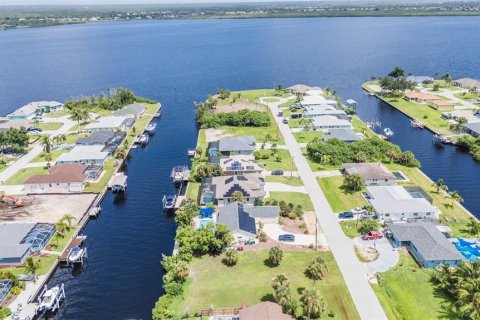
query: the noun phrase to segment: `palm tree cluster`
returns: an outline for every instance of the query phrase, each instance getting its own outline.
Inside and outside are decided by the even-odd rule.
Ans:
[[[76,219],[75,217],[70,214],[66,214],[55,224],[56,232],[53,237],[53,239],[57,247],[60,240],[61,239],[65,238],[67,232],[68,232],[72,229],[73,225],[73,223]]]
[[[75,121],[80,125],[80,123],[85,123],[89,121],[90,119],[90,114],[88,109],[84,106],[80,105],[75,105],[77,106],[72,106],[69,112],[70,114],[70,120]]]
[[[364,179],[359,175],[359,174],[356,173],[352,174],[348,174],[344,176],[343,185],[346,189],[350,190],[355,192],[361,190],[365,185]]]
[[[480,319],[480,261],[475,261],[473,262],[465,262],[457,267],[450,267],[447,265],[441,265],[435,269],[432,277],[434,282],[443,290],[454,299],[453,306],[462,318],[475,320]]]
[[[291,292],[290,284],[289,280],[285,274],[280,274],[272,279],[272,283],[271,285],[274,291],[275,300],[278,304],[282,306],[284,312],[290,313],[294,313],[296,308],[297,303],[293,300]]]

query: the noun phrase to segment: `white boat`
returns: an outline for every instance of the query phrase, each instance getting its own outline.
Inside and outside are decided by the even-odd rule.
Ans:
[[[145,131],[149,134],[151,135],[155,133],[157,125],[157,123],[156,122],[152,122],[146,127]]]
[[[52,309],[56,308],[57,297],[58,297],[60,292],[60,288],[57,284],[57,286],[51,288],[45,291],[42,296],[41,299],[38,309],[39,312],[44,312],[48,310],[52,310]]]
[[[162,198],[163,206],[164,210],[170,210],[174,208],[175,204],[176,196],[174,195],[164,195],[163,200]]]
[[[413,118],[410,122],[412,127],[419,128],[423,129],[425,125],[424,124],[423,122],[417,120],[413,120]]]
[[[385,128],[383,131],[386,137],[390,137],[394,135],[394,132],[389,128]]]
[[[439,144],[447,144],[452,143],[452,140],[449,138],[443,135],[441,135],[435,134],[433,137],[433,142]]]
[[[79,261],[79,260],[82,256],[85,250],[77,246],[72,248],[68,257],[69,262],[71,263],[75,263]]]
[[[149,140],[149,136],[147,134],[144,134],[140,135],[139,139],[139,143],[142,145],[144,145],[148,144]]]

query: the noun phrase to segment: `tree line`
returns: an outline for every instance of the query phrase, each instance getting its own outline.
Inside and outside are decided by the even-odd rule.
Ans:
[[[19,129],[14,128],[10,128],[7,130],[0,132],[0,151],[5,152],[22,153],[26,151],[29,142],[29,138],[27,134],[27,130],[23,127]]]

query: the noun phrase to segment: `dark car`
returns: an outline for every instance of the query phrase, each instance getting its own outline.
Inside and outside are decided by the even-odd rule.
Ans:
[[[283,235],[279,235],[278,240],[281,241],[290,242],[294,242],[295,240],[295,236],[291,234],[281,234]]]
[[[274,170],[270,173],[272,174],[270,175],[281,176],[284,174],[283,170]]]
[[[352,212],[348,211],[344,212],[343,212],[338,215],[339,218],[342,219],[349,219],[354,218],[354,214]]]
[[[30,127],[32,128],[28,128],[27,131],[30,132],[40,132],[44,131],[40,128],[34,127]]]
[[[287,119],[283,119],[282,122],[284,124],[288,124],[288,120]]]

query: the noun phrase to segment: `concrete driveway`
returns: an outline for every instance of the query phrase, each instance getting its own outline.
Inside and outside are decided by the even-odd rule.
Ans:
[[[296,237],[294,242],[281,242],[288,245],[296,245],[307,246],[315,244],[315,235],[303,234],[294,233],[285,231],[282,229],[281,225],[277,224],[264,224],[263,230],[267,235],[269,237],[277,241],[278,241],[278,236],[284,234],[292,234]],[[318,236],[318,246],[322,247],[326,247],[327,245],[326,239],[321,232]]]
[[[398,250],[393,247],[388,239],[386,238],[375,240],[363,240],[359,237],[353,239],[355,245],[359,245],[368,246],[375,248],[379,253],[377,260],[367,263],[363,263],[368,273],[384,272],[389,270],[397,265],[399,261],[399,254]]]

